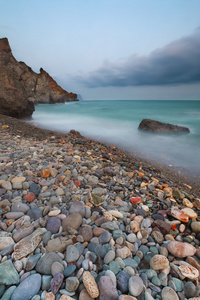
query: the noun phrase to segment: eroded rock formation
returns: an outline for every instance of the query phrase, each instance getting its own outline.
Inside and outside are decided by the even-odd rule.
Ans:
[[[190,132],[189,128],[181,126],[179,126],[167,123],[160,122],[155,120],[147,119],[143,119],[139,125],[138,129],[149,132],[158,133],[156,134],[169,133],[188,133]]]
[[[18,118],[31,116],[34,110],[34,103],[63,103],[67,101],[77,101],[77,94],[69,93],[60,87],[50,75],[45,71],[41,67],[39,75],[36,73],[29,67],[23,62],[19,62],[15,59],[13,55],[7,38],[2,38],[0,41],[0,113],[3,114]]]

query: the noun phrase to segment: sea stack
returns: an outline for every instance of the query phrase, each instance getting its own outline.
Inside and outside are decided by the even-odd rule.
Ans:
[[[69,93],[60,87],[52,77],[45,71],[41,68],[39,74],[34,72],[32,69],[23,62],[19,62],[15,59],[13,55],[7,38],[2,38],[0,41],[0,113],[17,118],[30,117],[34,110],[34,103],[63,103],[69,101],[78,101],[77,94]]]

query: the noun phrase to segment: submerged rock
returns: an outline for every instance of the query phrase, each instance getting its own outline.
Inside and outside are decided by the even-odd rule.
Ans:
[[[138,129],[149,132],[158,133],[188,133],[190,132],[189,128],[181,126],[171,124],[167,123],[160,122],[155,120],[147,119],[143,119],[139,125]]]

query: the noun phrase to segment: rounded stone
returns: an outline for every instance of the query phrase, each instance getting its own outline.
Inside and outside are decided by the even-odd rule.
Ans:
[[[196,233],[200,233],[200,222],[198,221],[193,222],[191,223],[191,227],[192,231]]]
[[[112,279],[108,276],[102,276],[100,279],[99,283],[99,287],[100,299],[103,299],[108,300],[106,299],[113,300],[118,300],[118,293],[115,284]]]
[[[149,263],[151,268],[154,270],[161,270],[169,267],[169,262],[167,258],[165,256],[161,255],[157,254],[159,255],[155,255],[151,258]]]
[[[85,225],[81,228],[80,227],[78,234],[82,236],[85,242],[88,242],[92,239],[93,235],[93,231],[91,226]]]
[[[73,292],[77,290],[75,289],[77,289],[79,285],[79,281],[77,277],[69,277],[66,279],[66,283],[65,288],[68,292]]]
[[[82,223],[82,216],[78,213],[73,213],[75,214],[71,214],[64,219],[63,218],[62,223],[63,231],[69,232],[68,231],[69,229],[73,229],[77,230],[80,226]]]
[[[51,282],[51,290],[54,295],[59,291],[59,289],[61,286],[63,282],[64,276],[62,273],[57,273],[54,277],[52,281]]]
[[[130,276],[129,283],[129,292],[132,296],[137,297],[141,294],[144,288],[144,285],[142,279],[138,276],[132,276],[131,278]]]
[[[70,245],[67,247],[66,256],[66,260],[68,263],[71,262],[77,261],[80,255],[78,250],[74,245]]]
[[[108,264],[115,259],[115,251],[113,250],[111,250],[107,252],[104,258],[104,263],[107,264]]]
[[[183,258],[189,256],[193,256],[196,252],[196,248],[190,244],[188,243],[179,242],[175,241],[171,241],[167,243],[167,249],[172,255],[176,257]]]
[[[41,274],[47,275],[51,275],[51,267],[54,262],[58,262],[62,264],[62,261],[60,257],[54,252],[50,252],[41,257],[36,266],[36,271]]]
[[[51,272],[53,277],[54,276],[58,273],[63,273],[64,269],[63,265],[62,264],[58,262],[54,262],[51,267]]]
[[[124,271],[120,271],[117,275],[117,285],[119,290],[123,293],[128,293],[129,289],[129,283],[130,275],[126,272]]]
[[[64,270],[64,276],[67,277],[68,277],[74,273],[76,269],[76,266],[74,265],[71,265],[67,266]]]
[[[105,230],[99,237],[99,242],[100,244],[104,244],[109,243],[109,242],[111,238],[111,233]]]
[[[59,229],[61,225],[61,220],[57,217],[49,217],[47,221],[46,228],[49,231],[53,234],[58,233]]]
[[[34,274],[32,275],[31,275],[21,282],[17,288],[14,291],[12,295],[11,300],[28,300],[30,299],[39,292],[41,284],[41,275],[39,274]]]
[[[162,290],[161,294],[162,298],[162,300],[170,300],[168,299],[173,300],[179,300],[179,298],[177,294],[172,288],[168,287],[164,287]]]
[[[187,298],[191,298],[195,296],[196,291],[196,287],[192,281],[189,281],[185,283],[184,290],[185,294]]]
[[[74,201],[76,202],[72,202],[70,206],[69,213],[70,214],[79,213],[83,218],[85,215],[85,207],[84,203],[79,201]]]

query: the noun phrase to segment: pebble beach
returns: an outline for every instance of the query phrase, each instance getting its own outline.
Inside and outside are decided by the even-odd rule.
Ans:
[[[173,300],[200,299],[200,216],[199,179],[194,179],[189,176],[184,177],[174,171],[159,167],[133,156],[115,147],[84,138],[81,134],[73,130],[68,134],[63,134],[38,128],[22,121],[1,115],[0,120],[0,300],[44,300],[53,299],[68,300],[72,299],[87,300],[93,299],[108,300],[153,300]]]

